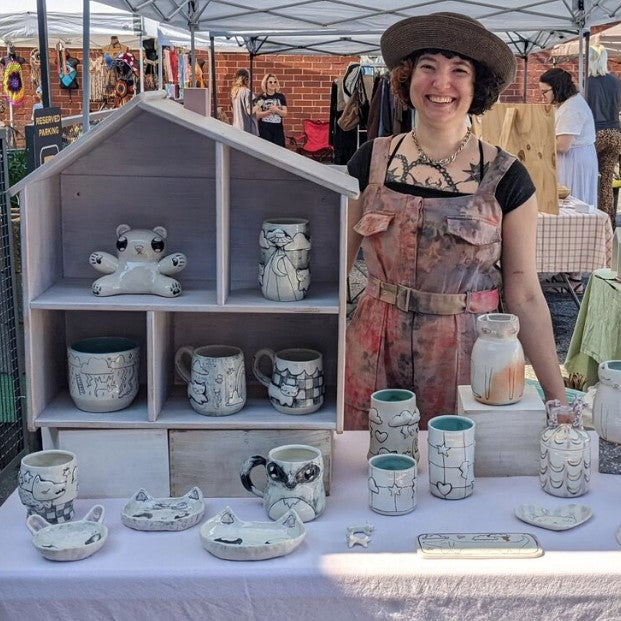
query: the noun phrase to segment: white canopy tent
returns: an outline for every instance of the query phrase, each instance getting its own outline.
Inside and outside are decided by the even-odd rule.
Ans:
[[[600,44],[607,50],[609,57],[621,58],[621,24],[617,24],[589,37],[589,45]],[[550,51],[552,56],[558,59],[578,57],[579,52],[579,39],[575,38],[565,43],[554,46]]]

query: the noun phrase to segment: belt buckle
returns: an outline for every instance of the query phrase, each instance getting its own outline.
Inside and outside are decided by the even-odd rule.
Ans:
[[[398,294],[398,289],[397,285],[390,283],[380,281],[379,286],[379,299],[384,302],[391,304],[395,304],[396,299]]]
[[[396,307],[403,312],[410,312],[410,301],[412,292],[411,288],[403,286],[397,286],[396,298],[395,303]]]

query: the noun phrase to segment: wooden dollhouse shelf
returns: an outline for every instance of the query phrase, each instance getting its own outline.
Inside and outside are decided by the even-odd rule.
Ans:
[[[232,289],[225,305],[217,304],[214,284],[203,281],[183,281],[184,291],[182,295],[176,298],[167,298],[150,295],[121,295],[105,297],[98,297],[93,295],[90,288],[94,279],[71,279],[62,279],[30,302],[31,309],[68,310],[160,311],[169,312],[207,312],[311,313],[337,314],[339,310],[338,287],[333,283],[314,283],[306,298],[298,302],[281,303],[268,300],[262,296],[258,286],[247,285],[239,289]]]

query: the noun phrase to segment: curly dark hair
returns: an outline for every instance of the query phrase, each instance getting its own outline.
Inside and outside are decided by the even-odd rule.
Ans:
[[[474,90],[473,100],[469,109],[469,114],[478,115],[491,108],[498,98],[502,88],[502,80],[491,71],[486,65],[466,56],[442,49],[429,48],[417,51],[413,54],[401,60],[399,64],[390,71],[390,83],[394,94],[405,106],[412,108],[409,91],[411,75],[421,55],[426,54],[441,54],[447,58],[458,57],[472,63],[475,71]]]
[[[574,95],[578,92],[577,88],[573,82],[571,74],[564,70],[559,68],[552,68],[543,73],[540,77],[539,81],[548,85],[552,88],[554,99],[554,103],[562,103]]]

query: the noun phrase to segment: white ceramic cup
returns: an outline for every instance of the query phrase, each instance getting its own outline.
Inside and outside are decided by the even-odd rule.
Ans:
[[[240,474],[242,484],[247,490],[263,499],[263,503],[269,517],[275,521],[293,508],[303,522],[310,521],[321,515],[325,508],[325,491],[323,479],[323,461],[321,451],[313,446],[293,444],[280,446],[270,450],[267,458],[257,455],[248,458],[242,466]],[[251,481],[251,470],[260,465],[266,467],[267,483],[265,490],[257,488]]]
[[[432,418],[428,423],[428,452],[430,492],[439,498],[452,500],[465,498],[473,492],[474,486],[475,432],[475,422],[464,416],[445,415]]]
[[[67,350],[69,392],[76,406],[81,410],[89,412],[111,412],[120,410],[129,406],[137,395],[139,384],[139,347],[135,341],[122,337],[95,337],[81,340],[70,345]]]
[[[272,218],[263,222],[259,238],[261,257],[258,268],[261,290],[264,297],[274,301],[287,302],[300,300],[304,298],[310,285],[310,253],[311,245],[308,220],[297,218]]]
[[[276,352],[268,348],[263,348],[256,353],[253,360],[253,372],[255,376],[263,385],[268,387],[268,393],[270,401],[275,409],[285,414],[302,415],[313,413],[319,409],[323,403],[325,389],[323,371],[323,358],[320,352],[312,349],[296,348],[287,349]],[[263,357],[269,358],[272,365],[271,377],[266,376],[260,369],[260,364]]]
[[[408,455],[418,460],[418,424],[421,417],[416,405],[416,396],[414,392],[404,389],[394,389],[388,388],[374,392],[371,396],[371,406],[369,412],[370,445],[367,458],[384,453],[394,453]]]
[[[415,459],[407,455],[383,454],[370,457],[368,464],[368,479],[369,505],[375,512],[386,515],[401,515],[413,511],[416,505],[416,486],[417,464]]]
[[[175,355],[175,366],[180,376],[188,385],[187,393],[192,407],[199,414],[211,416],[224,416],[233,414],[241,410],[246,402],[246,382],[243,350],[237,347],[224,345],[210,345],[201,347],[183,346],[178,349]],[[184,363],[184,357],[191,358],[191,369]]]
[[[73,452],[62,450],[45,450],[28,454],[22,458],[18,475],[18,493],[21,501],[27,509],[27,515],[38,514],[51,524],[60,523],[70,521],[73,516],[73,502],[77,496],[78,490],[78,476],[76,456]]]

